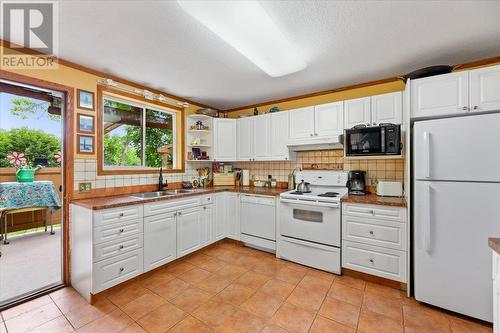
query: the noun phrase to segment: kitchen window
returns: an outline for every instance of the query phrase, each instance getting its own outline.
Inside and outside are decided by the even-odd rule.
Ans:
[[[161,167],[167,172],[182,172],[182,157],[178,145],[182,140],[182,130],[178,123],[182,116],[181,112],[150,103],[121,97],[114,94],[100,93],[99,135],[100,141],[98,157],[99,167],[98,173],[102,175],[113,174],[154,173]]]

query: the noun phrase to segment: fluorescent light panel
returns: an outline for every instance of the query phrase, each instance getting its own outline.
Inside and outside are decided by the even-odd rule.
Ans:
[[[293,46],[278,29],[259,2],[254,0],[238,1],[228,1],[178,0],[179,5],[188,13],[242,54],[269,75],[273,77],[278,77],[293,73],[304,69],[307,65]]]

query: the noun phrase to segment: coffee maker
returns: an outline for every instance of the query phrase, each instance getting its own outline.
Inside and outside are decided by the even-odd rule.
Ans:
[[[354,171],[350,171],[348,175],[348,180],[346,185],[348,189],[349,194],[354,195],[364,195],[366,194],[365,189],[365,177],[366,171],[356,170]]]

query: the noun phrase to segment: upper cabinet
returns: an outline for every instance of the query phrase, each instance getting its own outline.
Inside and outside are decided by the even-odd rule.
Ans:
[[[370,103],[370,97],[364,97],[366,98],[361,98],[349,100],[344,101],[344,106],[345,110],[344,119],[345,122],[344,127],[345,129],[349,129],[357,125],[363,124],[367,126],[371,126]]]
[[[339,135],[343,133],[344,126],[343,122],[344,114],[344,101],[329,103],[315,106],[314,111],[315,129],[314,136],[330,136]]]
[[[237,157],[237,147],[236,124],[236,119],[218,118],[214,118],[213,128],[214,132],[213,134],[214,136],[214,145],[213,149],[214,153],[214,161],[236,161]]]
[[[271,160],[271,141],[273,136],[271,132],[271,115],[266,114],[253,117],[254,119],[254,129],[253,142],[254,160]]]
[[[488,67],[470,71],[470,103],[471,111],[493,111],[500,110],[500,65]]]
[[[253,158],[253,131],[254,117],[245,117],[237,119],[237,161],[251,161]]]
[[[289,139],[302,139],[309,138],[314,136],[315,128],[315,123],[314,106],[308,107],[300,108],[288,111],[289,113]]]
[[[289,116],[288,112],[279,112],[270,114],[271,126],[270,125],[271,141],[271,160],[286,160],[290,159],[290,154],[289,150],[287,146],[289,137]]]
[[[469,104],[468,87],[469,87],[468,72],[459,72],[418,79],[411,81],[410,100],[411,98],[411,117],[429,117],[454,114],[467,112]]]
[[[402,92],[393,92],[395,93],[390,93],[344,101],[344,125],[345,129],[348,129],[358,125],[375,126],[379,125],[383,123],[401,124],[402,120]]]

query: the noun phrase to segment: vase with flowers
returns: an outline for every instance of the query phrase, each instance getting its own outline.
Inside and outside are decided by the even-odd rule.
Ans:
[[[10,164],[16,168],[16,176],[18,182],[33,182],[34,178],[35,172],[42,168],[41,164],[34,167],[29,162],[24,154],[24,153],[13,152],[9,154],[8,153],[7,158]]]

